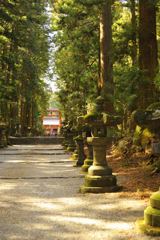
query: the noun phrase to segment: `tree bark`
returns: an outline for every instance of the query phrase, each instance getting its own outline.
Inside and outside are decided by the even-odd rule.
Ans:
[[[137,38],[136,34],[137,36],[136,32],[137,28],[136,20],[135,7],[135,0],[131,0],[130,3],[131,16],[132,28],[132,33],[131,37],[132,45],[132,53],[131,51],[132,65],[134,65],[136,63],[137,59],[137,41],[136,36]]]
[[[155,95],[156,91],[155,88],[154,79],[156,75],[158,64],[157,48],[156,29],[156,8],[153,4],[149,4],[149,0],[139,0],[139,58],[140,68],[142,71],[142,75],[141,80],[139,83],[139,107],[144,110],[147,106],[156,101]]]
[[[111,2],[112,1],[108,0],[105,5],[103,5],[100,16],[100,74],[98,83],[98,87],[99,91],[104,98],[105,102],[104,107],[105,112],[113,113],[114,109],[112,98],[113,94],[113,78],[112,76],[113,66],[111,58],[112,50],[112,21],[111,6]]]

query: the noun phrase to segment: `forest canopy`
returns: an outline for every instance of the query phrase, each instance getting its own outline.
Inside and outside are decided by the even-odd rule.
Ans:
[[[158,70],[159,66],[160,28],[159,1],[155,0],[125,0],[59,0],[41,1],[33,0],[27,1],[23,0],[19,1],[15,0],[2,0],[0,4],[0,87],[0,117],[13,129],[16,124],[20,124],[23,132],[26,127],[36,128],[41,125],[41,117],[48,107],[51,93],[44,79],[50,77],[50,68],[52,68],[57,89],[56,96],[56,100],[61,114],[65,120],[69,120],[76,121],[77,116],[84,115],[92,109],[98,96],[101,95],[105,98],[105,111],[120,114],[124,120],[124,130],[126,127],[127,120],[135,109],[145,109],[151,104],[155,102],[159,102],[160,78]],[[51,19],[46,10],[48,6],[52,14]]]
[[[41,1],[33,0],[27,1],[23,0],[19,1],[15,0],[2,0],[0,4],[0,83],[0,117],[9,125],[12,130],[11,134],[15,134],[15,125],[20,123],[22,134],[27,127],[35,128],[41,125],[41,118],[47,107],[49,99],[49,92],[46,83],[42,80],[44,75],[48,72],[49,52],[49,26],[48,17],[46,13],[46,6],[47,2],[43,0]]]
[[[69,0],[58,0],[51,3],[53,12],[52,17],[52,27],[55,32],[54,42],[57,50],[54,54],[54,70],[57,75],[56,83],[59,90],[57,94],[60,110],[65,119],[76,119],[77,115],[82,115],[89,111],[94,104],[95,100],[98,95],[103,95],[106,99],[107,104],[113,106],[106,111],[113,110],[127,120],[133,110],[138,109],[146,109],[151,103],[159,101],[159,93],[160,83],[158,70],[159,54],[159,46],[160,21],[158,1],[143,0],[113,1],[89,0],[85,1]],[[105,62],[106,66],[102,66],[101,52],[105,44],[109,47],[103,50],[106,54]],[[103,69],[109,68],[103,75]],[[105,26],[102,33],[101,26]],[[108,16],[111,11],[110,19]],[[103,40],[100,35],[103,35]]]

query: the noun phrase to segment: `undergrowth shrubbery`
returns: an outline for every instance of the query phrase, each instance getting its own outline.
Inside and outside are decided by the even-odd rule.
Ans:
[[[139,159],[137,161],[138,165],[142,166],[144,168],[148,166],[150,166],[150,174],[159,173],[160,171],[160,158],[156,156],[154,156],[151,150],[151,147],[146,153],[143,147],[140,144],[138,145],[135,144],[135,139],[132,137],[125,137],[121,139],[114,145],[113,149],[116,153],[121,155],[122,156],[122,160],[121,165],[127,167],[131,166],[134,162],[135,164],[135,159]]]

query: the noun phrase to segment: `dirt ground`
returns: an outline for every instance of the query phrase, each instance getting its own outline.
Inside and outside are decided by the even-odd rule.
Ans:
[[[108,149],[107,152],[107,161],[108,165],[112,168],[114,174],[115,173],[117,174],[115,175],[120,175],[124,177],[124,181],[122,183],[123,188],[123,192],[129,192],[139,194],[143,197],[149,197],[147,196],[152,194],[151,193],[159,190],[160,184],[160,173],[157,173],[153,167],[152,162],[149,156],[143,152],[138,152],[131,155],[120,154],[118,151],[112,149]]]

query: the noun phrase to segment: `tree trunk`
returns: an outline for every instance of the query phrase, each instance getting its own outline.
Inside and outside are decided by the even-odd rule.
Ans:
[[[113,113],[114,109],[112,97],[113,95],[113,78],[112,76],[113,66],[111,58],[112,48],[112,22],[111,5],[111,1],[108,0],[105,5],[104,4],[101,11],[100,20],[100,75],[98,85],[99,91],[104,98],[105,102],[104,107],[105,112]]]
[[[130,3],[131,16],[132,28],[132,33],[131,37],[132,45],[132,53],[131,51],[132,65],[134,65],[136,63],[137,59],[137,45],[136,34],[137,36],[136,32],[137,26],[136,21],[135,6],[135,0],[131,0]]]
[[[32,109],[31,114],[32,112],[31,117],[31,127],[34,128],[34,102],[33,97],[31,103]]]
[[[27,121],[27,105],[25,101],[23,104],[22,102],[22,115],[21,130],[22,132],[21,133],[23,137],[25,133],[26,134],[25,130],[26,132]]]
[[[156,101],[155,93],[156,93],[154,81],[154,77],[155,78],[158,65],[157,49],[156,30],[156,8],[153,4],[149,4],[149,0],[139,0],[139,58],[140,68],[143,72],[142,73],[141,81],[139,83],[139,107],[144,110],[147,106]]]
[[[27,120],[26,124],[28,127],[32,127],[31,119],[32,113],[31,114],[32,108],[32,106],[28,104],[27,105],[27,111],[26,109],[27,113]]]

